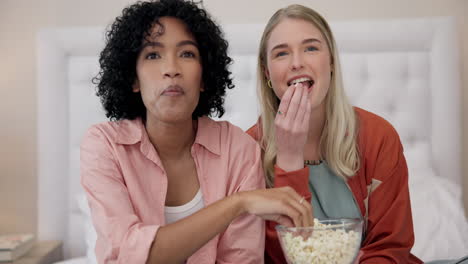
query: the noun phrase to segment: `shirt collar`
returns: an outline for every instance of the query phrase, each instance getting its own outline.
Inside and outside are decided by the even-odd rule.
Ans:
[[[197,132],[194,144],[200,145],[208,150],[214,154],[220,155],[220,142],[221,138],[220,129],[220,124],[211,119],[207,117],[203,116],[198,119],[198,125]],[[117,134],[116,143],[120,144],[129,145],[135,144],[142,141],[147,132],[141,119],[142,118],[138,118],[134,120],[124,120],[118,121],[118,126],[122,129],[119,129]]]
[[[220,143],[221,137],[220,124],[209,118],[205,116],[198,118],[198,124],[197,133],[194,144],[198,144],[202,146],[214,154],[220,155]]]
[[[146,131],[142,121],[141,118],[136,118],[138,119],[130,120],[126,119],[118,121],[118,125],[120,129],[118,130],[116,139],[116,143],[120,144],[129,145],[135,144],[141,141],[143,136],[143,132],[146,133]]]

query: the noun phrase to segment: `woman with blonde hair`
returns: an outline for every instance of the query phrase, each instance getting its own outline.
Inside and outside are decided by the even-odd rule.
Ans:
[[[414,236],[408,185],[408,171],[399,136],[391,124],[374,114],[350,105],[343,88],[337,49],[333,35],[327,22],[316,11],[300,5],[291,5],[277,11],[270,19],[264,31],[260,44],[258,62],[259,93],[262,112],[258,123],[247,132],[261,144],[267,185],[271,187],[290,186],[312,204],[314,216],[319,219],[334,218],[361,218],[364,222],[363,239],[359,263],[423,263],[410,253],[414,240]],[[266,263],[285,263],[274,227],[275,223],[267,221],[266,234]]]

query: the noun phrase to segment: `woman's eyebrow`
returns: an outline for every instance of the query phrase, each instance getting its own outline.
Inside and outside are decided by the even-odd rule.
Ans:
[[[302,44],[306,44],[316,42],[320,43],[322,42],[318,39],[314,38],[308,38],[310,39],[306,39],[302,41]]]
[[[142,49],[143,49],[147,47],[165,47],[165,45],[163,43],[155,41],[151,41],[147,42],[142,45]],[[197,48],[198,48],[198,44],[191,40],[183,40],[176,44],[177,47],[185,46],[187,45],[191,45]]]
[[[276,49],[278,49],[287,48],[288,46],[287,44],[283,43],[284,44],[279,44],[273,47],[270,51],[271,52],[272,52]]]
[[[313,38],[308,38],[310,39],[306,39],[302,41],[302,44],[306,44],[310,43],[317,42],[320,44],[321,44],[321,41],[319,39]],[[273,47],[270,51],[271,52],[272,52],[276,49],[278,49],[287,48],[288,46],[287,44],[283,43],[281,44],[279,44]]]
[[[158,42],[150,41],[152,42],[147,42],[143,44],[141,49],[145,49],[147,47],[164,47],[163,43],[159,42]]]
[[[190,40],[184,40],[180,42],[175,46],[179,47],[187,45],[192,45],[197,48],[198,48],[197,42],[196,44],[194,41]]]

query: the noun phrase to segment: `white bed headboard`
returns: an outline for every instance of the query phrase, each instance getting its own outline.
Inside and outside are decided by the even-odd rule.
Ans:
[[[353,104],[374,112],[389,120],[396,128],[402,139],[409,163],[424,159],[423,164],[428,164],[435,175],[447,179],[461,189],[461,154],[460,83],[459,62],[455,23],[453,18],[432,18],[383,21],[338,22],[331,24],[339,47],[345,86]],[[62,28],[41,30],[37,37],[38,55],[38,179],[38,235],[39,239],[58,239],[64,241],[65,257],[84,256],[85,246],[81,224],[83,217],[76,206],[76,195],[82,191],[79,182],[79,145],[85,129],[93,123],[106,120],[98,99],[95,95],[95,89],[90,80],[98,71],[97,56],[104,45],[103,28]],[[256,96],[256,57],[259,40],[264,24],[238,24],[223,26],[230,44],[230,53],[235,62],[232,67],[236,88],[227,92],[225,118],[244,129],[254,124],[258,116]]]

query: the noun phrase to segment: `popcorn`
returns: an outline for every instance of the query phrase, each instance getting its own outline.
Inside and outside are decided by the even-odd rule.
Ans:
[[[359,248],[361,239],[361,233],[352,230],[346,231],[345,228],[347,224],[321,224],[318,219],[314,219],[314,230],[312,231],[280,232],[282,238],[283,248],[291,264],[314,264],[318,263],[337,264],[351,264],[353,261]]]

